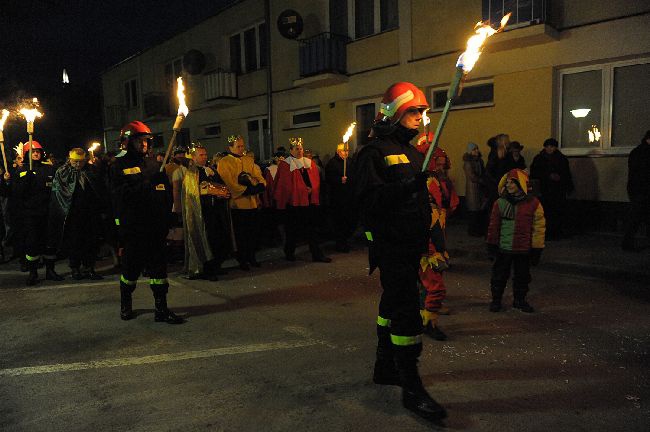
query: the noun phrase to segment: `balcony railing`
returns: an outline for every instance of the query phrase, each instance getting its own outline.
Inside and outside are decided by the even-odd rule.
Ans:
[[[508,22],[508,27],[519,27],[532,24],[540,24],[546,22],[546,12],[548,0],[482,0],[482,9],[483,21],[488,21],[494,25],[498,24],[502,17],[510,11],[512,14]]]
[[[300,41],[299,62],[300,60],[300,74],[302,78],[325,73],[331,73],[346,74],[347,70],[346,53],[346,46],[349,40],[348,36],[344,36],[326,32],[314,36]]]
[[[110,105],[105,107],[104,122],[104,129],[110,129],[114,128],[118,129],[122,127],[126,122],[126,114],[127,110],[125,106],[121,105]]]
[[[171,116],[171,112],[170,103],[171,103],[170,94],[165,92],[152,92],[144,94],[144,114],[145,118],[154,117],[166,117]]]
[[[237,87],[237,73],[220,70],[218,70],[204,75],[204,97],[206,101],[225,98],[234,99],[238,98]]]

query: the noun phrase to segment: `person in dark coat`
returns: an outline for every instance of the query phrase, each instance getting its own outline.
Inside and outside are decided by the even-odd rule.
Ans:
[[[50,202],[48,225],[49,246],[59,252],[68,253],[72,279],[77,280],[85,279],[98,280],[103,278],[95,272],[95,263],[99,245],[100,232],[102,227],[102,221],[106,216],[106,198],[107,192],[96,168],[92,165],[87,163],[87,156],[85,150],[77,147],[69,151],[68,162],[59,168],[55,174]]]
[[[53,250],[47,248],[47,241],[48,213],[51,190],[55,171],[52,165],[43,163],[44,150],[38,141],[32,141],[32,149],[31,153],[32,161],[31,168],[28,162],[24,163],[22,168],[18,171],[15,183],[15,193],[17,198],[22,203],[21,214],[24,226],[24,239],[25,255],[29,272],[26,282],[28,286],[35,285],[38,281],[38,269],[41,256],[44,260],[46,268],[46,279],[57,281],[64,279],[56,273],[54,267],[56,257]],[[29,154],[29,143],[23,147],[24,155]]]
[[[641,224],[645,224],[648,237],[650,237],[650,130],[648,130],[642,139],[640,144],[631,151],[628,158],[628,173],[627,190],[630,203],[630,212],[627,220],[624,238],[622,244],[622,249],[630,251],[637,251],[639,250],[634,241],[634,237]]]
[[[28,270],[24,247],[24,221],[22,215],[22,201],[17,195],[17,191],[15,186],[18,178],[18,172],[22,169],[23,156],[22,144],[16,148],[16,155],[12,164],[8,166],[8,171],[4,173],[0,182],[0,194],[6,198],[6,206],[4,210],[5,223],[9,225],[9,230],[5,233],[6,237],[6,243],[12,247],[12,258],[18,258],[21,272],[27,272]]]
[[[487,176],[481,154],[476,143],[469,142],[467,146],[467,151],[463,156],[463,168],[466,179],[465,204],[468,215],[468,235],[479,237],[485,234],[487,210],[487,206],[490,194],[489,188],[491,183]]]
[[[545,212],[546,222],[546,239],[560,239],[564,234],[562,228],[566,213],[567,195],[574,190],[574,186],[570,169],[568,159],[558,148],[558,141],[550,137],[543,143],[543,149],[533,160],[530,171],[530,177],[539,182],[541,202]]]
[[[390,86],[383,97],[380,111],[372,128],[372,138],[358,153],[355,175],[355,196],[359,203],[369,248],[369,268],[371,273],[379,267],[382,292],[377,321],[377,348],[373,380],[376,384],[401,386],[403,406],[424,418],[436,421],[446,417],[446,410],[430,396],[422,384],[417,367],[418,359],[422,351],[422,322],[418,284],[418,273],[422,254],[426,253],[431,216],[426,184],[428,175],[422,169],[424,158],[410,142],[417,135],[423,112],[429,107],[426,98],[420,89],[411,83],[401,82]]]
[[[509,172],[513,169],[519,169],[524,170],[528,167],[525,160],[521,153],[524,147],[517,141],[512,141],[509,146],[508,151],[505,157],[504,167],[508,170],[505,172]]]
[[[132,294],[141,273],[146,270],[150,278],[150,285],[155,301],[154,321],[178,324],[185,322],[167,308],[167,294],[169,286],[167,279],[166,240],[171,220],[171,190],[167,175],[159,170],[161,165],[147,155],[153,137],[148,126],[139,121],[132,121],[121,130],[120,139],[126,150],[122,156],[118,157],[110,169],[110,185],[115,221],[123,251],[122,264],[123,272],[120,278],[121,307],[120,316],[123,321],[135,318],[132,308]]]
[[[325,168],[325,176],[329,191],[329,211],[336,242],[335,249],[340,252],[350,252],[349,238],[353,235],[356,226],[356,215],[352,190],[352,178],[351,174],[354,168],[353,162],[349,157],[349,149],[343,144],[339,144],[335,155],[328,162]]]

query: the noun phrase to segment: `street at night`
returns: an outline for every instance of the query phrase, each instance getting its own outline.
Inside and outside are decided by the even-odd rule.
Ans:
[[[153,322],[153,304],[146,282],[141,280],[134,296],[135,321],[119,321],[119,295],[115,275],[97,283],[47,282],[26,289],[14,262],[3,265],[0,304],[3,350],[0,374],[0,428],[4,431],[173,430],[358,431],[391,430],[409,431],[438,429],[399,407],[399,388],[374,385],[371,380],[374,352],[376,304],[380,288],[377,273],[368,278],[366,253],[359,244],[351,254],[335,254],[333,264],[311,263],[300,248],[297,262],[287,263],[276,248],[262,252],[263,267],[247,273],[234,268],[218,282],[190,281],[172,274],[169,300],[188,322],[180,327]],[[610,431],[646,431],[650,422],[648,357],[650,316],[648,312],[647,254],[608,258],[602,248],[612,237],[586,236],[549,244],[541,265],[534,270],[530,301],[539,311],[528,315],[510,308],[507,290],[504,311],[497,314],[488,312],[489,265],[481,241],[465,236],[462,226],[453,226],[449,232],[453,263],[448,279],[450,315],[440,321],[450,340],[439,342],[426,338],[419,368],[428,391],[448,409],[448,430],[491,431],[605,430]]]

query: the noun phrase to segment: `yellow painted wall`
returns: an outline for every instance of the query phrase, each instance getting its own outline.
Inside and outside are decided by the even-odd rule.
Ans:
[[[399,62],[399,30],[393,30],[354,41],[348,44],[347,49],[348,74],[354,74],[363,71],[371,70],[380,67],[394,64]]]

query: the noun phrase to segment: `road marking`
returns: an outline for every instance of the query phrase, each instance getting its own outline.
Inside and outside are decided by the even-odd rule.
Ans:
[[[36,286],[16,288],[12,288],[0,289],[0,293],[3,292],[36,292],[53,290],[69,288],[94,287],[104,286],[109,284],[114,285],[117,281],[116,277],[111,279],[105,278],[105,279],[95,282],[74,283],[53,285]]]
[[[308,339],[294,342],[276,342],[236,346],[204,350],[146,356],[142,357],[130,357],[83,362],[69,363],[2,369],[0,371],[0,376],[22,376],[74,371],[143,365],[148,364],[180,361],[187,360],[259,352],[292,349],[320,345],[321,341]]]

